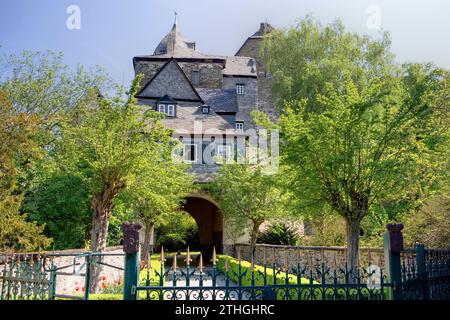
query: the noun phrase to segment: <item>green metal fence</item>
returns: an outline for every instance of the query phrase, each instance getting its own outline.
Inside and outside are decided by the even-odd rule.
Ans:
[[[310,260],[293,266],[292,262],[276,263],[257,265],[251,261],[242,260],[238,251],[236,258],[217,254],[214,249],[211,261],[204,263],[202,254],[194,256],[188,252],[184,259],[174,255],[170,264],[166,259],[164,251],[161,252],[159,265],[148,263],[145,280],[139,277],[139,259],[138,224],[128,224],[128,229],[124,236],[124,254],[86,252],[78,254],[60,254],[62,253],[0,255],[0,300],[89,299],[90,293],[91,270],[96,267],[111,267],[124,271],[123,299],[128,300],[142,299],[149,300],[337,300],[411,300],[450,299],[450,249],[426,249],[421,243],[414,249],[403,249],[402,225],[389,225],[385,237],[385,268],[370,263],[353,269],[346,265],[327,264],[324,260],[314,263]],[[85,290],[83,296],[73,296],[57,292],[57,281],[62,276],[84,276]],[[109,256],[123,256],[125,268],[106,263],[104,259]],[[61,257],[69,258],[69,263],[62,265],[54,261]]]
[[[165,268],[164,252],[161,252],[161,258],[160,267],[152,273],[154,277],[147,276],[147,283],[153,283],[153,285],[135,286],[136,296],[149,300],[381,300],[386,299],[389,285],[383,272],[378,266],[370,265],[366,268],[343,268],[328,266],[323,263],[319,265],[297,265],[294,269],[277,265],[260,265],[227,256],[217,256],[213,251],[213,258],[209,266],[204,266],[202,254],[198,258],[198,265],[193,267],[191,256],[188,249],[188,254],[183,261],[185,266],[179,268],[177,255],[173,256],[172,267]],[[139,295],[143,290],[146,295]]]
[[[94,267],[107,267],[124,270],[124,268],[106,263],[103,261],[105,257],[117,256],[124,257],[124,254],[83,252],[79,254],[48,253],[44,254],[16,254],[0,256],[0,300],[44,300],[69,299],[88,300],[90,295],[90,290],[91,272]],[[76,276],[84,278],[84,291],[83,295],[70,295],[57,292],[57,282],[60,276]],[[64,265],[58,265],[54,262],[59,258],[68,258],[71,262]]]

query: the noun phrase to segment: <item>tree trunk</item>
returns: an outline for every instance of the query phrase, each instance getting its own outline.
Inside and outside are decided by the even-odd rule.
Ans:
[[[346,259],[348,268],[350,268],[355,272],[358,265],[359,253],[359,243],[360,225],[361,219],[357,218],[346,218],[346,225],[347,247],[347,254]]]
[[[154,224],[152,223],[146,223],[145,226],[145,234],[143,246],[141,256],[141,266],[146,267],[148,259],[149,259],[149,254],[151,249],[151,243],[154,237]]]
[[[112,208],[112,197],[107,196],[104,192],[93,196],[93,201],[92,205],[93,209],[92,227],[91,236],[91,252],[103,252],[107,246],[107,242],[109,219]],[[101,265],[92,262],[90,270],[90,292],[95,293],[99,293],[100,274],[102,269]],[[93,261],[98,262],[102,262],[102,257],[93,257]]]
[[[259,230],[259,228],[262,222],[253,222],[253,227],[251,233],[250,245],[251,253],[252,257],[254,258],[255,255],[256,243]]]

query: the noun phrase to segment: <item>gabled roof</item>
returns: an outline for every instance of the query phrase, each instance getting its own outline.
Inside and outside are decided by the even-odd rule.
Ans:
[[[186,101],[196,101],[204,103],[203,99],[200,96],[175,59],[171,58],[161,68],[142,88],[135,97],[141,98],[158,99],[166,95],[170,96],[172,99]],[[178,85],[173,85],[175,83]]]
[[[164,95],[163,97],[158,100],[158,102],[163,102],[176,103],[176,101],[169,96],[168,95]]]

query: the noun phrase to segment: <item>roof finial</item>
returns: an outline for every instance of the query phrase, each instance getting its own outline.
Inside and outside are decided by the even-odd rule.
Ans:
[[[174,26],[177,26],[177,15],[178,15],[176,11],[174,13],[175,16],[174,21]]]

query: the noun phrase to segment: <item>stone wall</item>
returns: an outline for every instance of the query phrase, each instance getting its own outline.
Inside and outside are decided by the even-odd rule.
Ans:
[[[199,85],[195,87],[210,88],[222,88],[222,78],[223,63],[211,62],[179,62],[177,61],[180,66],[187,77],[192,83],[192,71],[199,71],[200,81]],[[144,78],[141,85],[145,85],[161,68],[167,61],[136,61],[135,66],[135,74],[144,73]]]
[[[237,102],[239,109],[238,113],[236,115],[236,121],[244,121],[244,130],[248,129],[252,123],[251,112],[256,109],[258,90],[258,83],[256,78],[246,77],[224,77],[223,89],[228,90],[236,90],[236,84],[244,84],[244,94],[237,94]]]
[[[323,262],[330,267],[345,267],[346,259],[346,247],[317,247],[295,246],[285,246],[258,244],[255,250],[255,264],[264,264],[271,265],[275,262],[277,266],[282,267],[296,268],[299,262],[303,266],[319,266]],[[380,267],[384,270],[385,266],[384,252],[383,248],[360,248],[360,266],[366,268],[370,262],[372,265],[376,265]],[[251,261],[251,252],[249,244],[236,244],[233,248],[229,247],[225,248],[226,253],[235,257],[240,253],[243,260]]]
[[[192,62],[178,62],[184,72],[192,83],[192,71],[199,71],[199,76],[200,80],[199,84],[194,87],[208,88],[222,88],[222,75],[223,63],[214,63]]]

